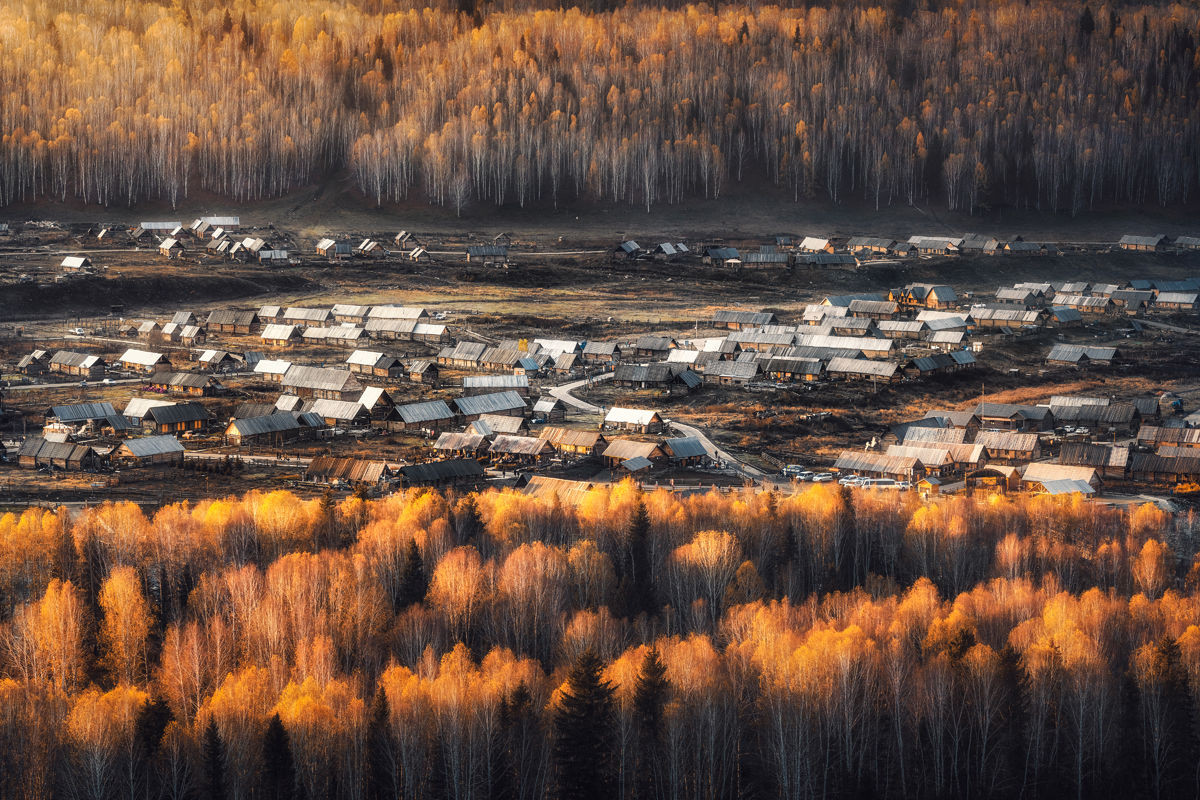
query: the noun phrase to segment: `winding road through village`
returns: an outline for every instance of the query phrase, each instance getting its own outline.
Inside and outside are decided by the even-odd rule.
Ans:
[[[673,420],[663,419],[666,424],[683,435],[698,438],[711,459],[715,462],[722,462],[746,478],[761,481],[769,477],[765,472],[753,466],[746,464],[720,448],[698,427]],[[580,387],[612,379],[613,373],[610,372],[548,388],[549,394],[565,404],[578,410],[590,413],[602,413],[602,408],[574,396],[572,392]]]

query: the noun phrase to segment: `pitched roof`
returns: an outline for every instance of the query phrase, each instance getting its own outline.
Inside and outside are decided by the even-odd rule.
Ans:
[[[706,456],[707,452],[702,441],[696,437],[667,438],[663,444],[672,459],[681,459]]]
[[[491,389],[529,389],[529,379],[527,375],[475,375],[463,377],[463,389],[470,389],[486,388]]]
[[[1104,361],[1112,361],[1116,356],[1118,350],[1114,347],[1107,347],[1089,346],[1060,343],[1053,346],[1047,357],[1047,361],[1059,361],[1077,363],[1083,360]]]
[[[830,374],[837,374],[860,375],[887,378],[893,377],[900,367],[896,362],[877,361],[839,357],[830,358],[825,371]]]
[[[184,446],[173,436],[167,435],[154,436],[125,440],[118,449],[118,452],[126,452],[137,458],[144,458],[156,455],[184,452]]]
[[[119,359],[120,362],[134,364],[141,366],[152,366],[166,360],[165,354],[130,348]]]
[[[422,482],[437,481],[457,477],[481,477],[485,474],[482,467],[475,459],[446,459],[401,467],[400,471],[406,480],[413,482]]]
[[[70,424],[105,419],[110,416],[117,416],[116,412],[112,404],[108,402],[90,402],[74,404],[52,406],[50,415],[62,422]]]
[[[472,416],[487,413],[493,413],[519,409],[527,409],[527,404],[517,391],[511,390],[499,392],[465,397],[454,400],[455,405],[462,416]]]
[[[1021,433],[1002,431],[980,431],[975,437],[975,444],[982,445],[991,451],[999,450],[1032,453],[1038,448],[1038,435],[1034,433]]]
[[[890,456],[886,454],[866,451],[847,451],[842,451],[834,465],[836,470],[851,472],[878,472],[890,474],[907,474],[912,472],[920,463],[917,458],[910,456]]]
[[[601,433],[596,430],[584,430],[553,426],[545,426],[539,433],[539,437],[548,441],[556,447],[595,447],[602,439]]]
[[[226,432],[239,434],[243,436],[263,435],[297,429],[301,426],[294,415],[288,412],[277,412],[261,416],[238,419],[232,422]]]
[[[386,477],[388,470],[386,462],[344,457],[319,456],[312,459],[305,471],[305,479],[323,478],[327,480],[337,480],[356,483],[375,483]]]
[[[509,435],[496,435],[488,451],[495,453],[521,455],[540,455],[551,449],[551,444],[543,439],[536,437]]]
[[[455,415],[443,399],[396,406],[393,413],[398,416],[407,424],[412,424],[452,419]]]
[[[257,321],[257,314],[253,311],[241,311],[229,309],[213,310],[209,315],[206,321],[206,325],[225,325],[248,326],[255,324]]]
[[[657,411],[650,410],[626,408],[613,406],[607,413],[604,419],[605,424],[623,424],[648,425],[657,420],[661,421]]]
[[[183,422],[206,421],[212,417],[202,405],[195,403],[183,403],[161,406],[154,406],[146,410],[143,415],[143,419],[149,418],[159,425],[168,424],[175,424]]]
[[[362,386],[351,372],[346,370],[306,366],[292,365],[284,375],[282,382],[284,386],[317,390],[332,391],[347,391],[360,390]]]
[[[433,446],[435,450],[456,451],[479,451],[486,442],[486,438],[483,434],[468,432],[442,432]]]
[[[773,323],[775,315],[769,312],[760,312],[742,311],[731,309],[717,309],[713,315],[713,323],[729,323],[759,326]]]
[[[260,338],[271,341],[280,340],[289,340],[295,337],[299,333],[298,329],[295,325],[287,324],[268,324],[261,334]]]
[[[613,439],[603,451],[603,457],[617,459],[622,461],[637,457],[650,458],[655,455],[656,451],[661,452],[657,443],[653,442],[646,442],[627,439]]]
[[[1043,462],[1034,462],[1027,466],[1022,477],[1023,481],[1044,483],[1049,480],[1081,480],[1091,484],[1096,478],[1096,471],[1093,467],[1079,466],[1073,466]]]
[[[367,414],[367,410],[357,401],[349,401],[326,399],[315,399],[306,410],[318,414],[321,418],[349,422],[360,418]]]

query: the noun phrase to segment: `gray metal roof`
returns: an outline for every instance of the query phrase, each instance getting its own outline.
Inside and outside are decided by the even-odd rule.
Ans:
[[[110,416],[116,416],[117,412],[110,402],[90,402],[86,403],[52,406],[50,415],[65,423],[76,423],[104,419]]]
[[[729,323],[759,326],[772,323],[775,319],[775,314],[768,312],[756,312],[725,309],[719,309],[714,312],[713,323]]]
[[[484,473],[482,466],[473,459],[446,459],[448,460],[435,461],[401,467],[400,471],[406,479],[412,482],[427,482],[443,480],[456,477],[482,477]]]
[[[405,405],[396,406],[394,412],[407,424],[412,424],[450,419],[455,416],[444,400],[434,400]]]
[[[184,452],[184,446],[172,435],[160,435],[126,440],[119,449],[128,452],[135,457],[142,458],[163,454]]]
[[[476,376],[464,376],[463,381],[463,389],[474,388],[513,389],[527,389],[529,385],[528,375],[478,375]]]
[[[239,433],[244,436],[260,435],[297,429],[301,426],[294,415],[288,412],[277,412],[277,413],[237,420],[231,423],[231,429],[235,429]]]
[[[184,403],[165,406],[155,406],[148,409],[142,419],[149,418],[159,425],[210,419],[210,415],[204,407],[196,403]]]
[[[318,390],[347,391],[362,388],[352,372],[346,370],[292,365],[283,376],[282,384],[286,386]]]
[[[707,452],[701,440],[695,437],[681,437],[664,440],[664,445],[673,459],[681,459],[706,456]]]
[[[515,391],[509,390],[501,392],[465,397],[454,400],[455,405],[461,415],[468,416],[527,408],[526,401]]]
[[[1102,347],[1065,344],[1055,344],[1046,358],[1050,361],[1061,361],[1075,363],[1085,359],[1099,361],[1110,361],[1115,358],[1117,351],[1114,347]]]

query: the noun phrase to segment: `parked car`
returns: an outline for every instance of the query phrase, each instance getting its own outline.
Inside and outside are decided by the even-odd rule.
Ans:
[[[85,329],[81,327],[76,327],[69,329],[69,333],[77,336],[81,336],[85,335]]]
[[[815,483],[832,482],[834,478],[833,474],[828,472],[824,472],[822,473],[818,473],[813,476],[812,481]]]
[[[811,471],[806,470],[795,476],[795,480],[802,481],[810,481],[814,479],[815,475],[816,474]]]
[[[792,464],[782,467],[781,474],[786,477],[795,477],[804,471],[804,467],[801,465]]]
[[[859,476],[853,475],[849,475],[841,478],[837,481],[839,485],[848,486],[859,486],[863,484],[864,479]]]

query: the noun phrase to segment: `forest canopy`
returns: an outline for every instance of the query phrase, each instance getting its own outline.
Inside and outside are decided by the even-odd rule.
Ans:
[[[169,505],[148,515],[131,503],[0,515],[0,796],[8,798],[239,797],[418,798],[698,798],[1196,796],[1200,695],[1200,570],[1195,559],[1196,519],[1146,506],[1123,511],[1075,498],[947,497],[928,503],[897,494],[814,486],[797,495],[716,493],[685,498],[624,484],[590,490],[576,508],[506,490],[464,495],[411,490],[376,501],[299,498],[281,491]]]
[[[1192,199],[1200,172],[1200,8],[1196,4],[1088,6],[1073,2],[827,4],[804,8],[757,5],[596,5],[567,9],[464,2],[419,9],[374,2],[189,2],[26,0],[0,6],[0,205],[49,199],[115,205],[158,199],[175,204],[197,188],[238,200],[266,198],[345,174],[374,202],[416,200],[461,208],[468,203],[525,204],[595,200],[645,205],[717,196],[734,181],[776,185],[796,198],[860,199],[876,206],[933,201],[955,210],[1016,206],[1077,213],[1099,204],[1180,204]]]

